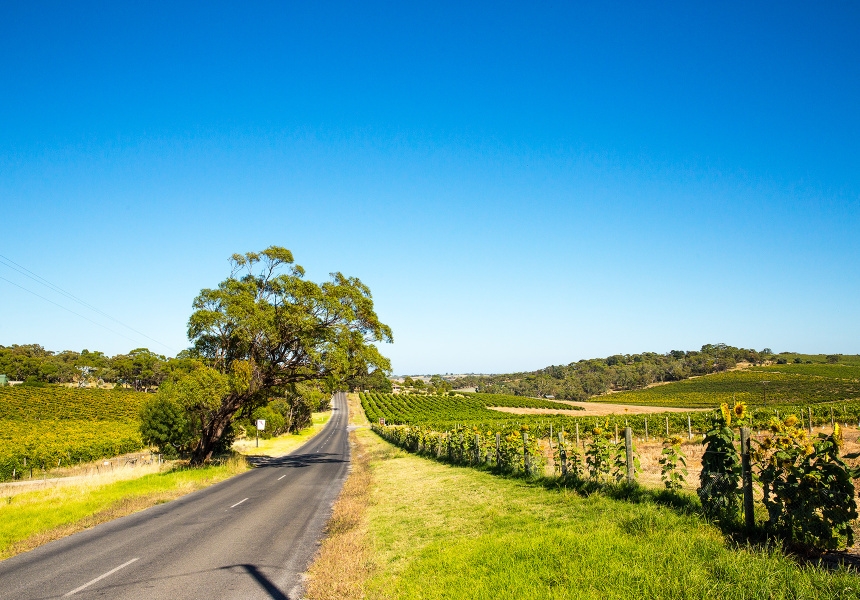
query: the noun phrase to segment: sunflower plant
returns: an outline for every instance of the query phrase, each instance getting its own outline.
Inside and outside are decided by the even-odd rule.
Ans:
[[[682,438],[676,435],[665,439],[663,443],[663,448],[659,462],[661,466],[661,478],[665,486],[669,490],[679,490],[686,481],[688,473],[686,461],[686,457],[681,448]]]
[[[710,429],[706,432],[703,442],[706,448],[702,458],[702,468],[699,487],[697,493],[701,501],[704,514],[715,521],[729,524],[737,520],[739,510],[741,470],[741,460],[735,445],[735,434],[732,428],[732,418],[740,412],[742,419],[745,415],[745,408],[742,403],[736,403],[734,408],[730,408],[727,403],[723,403],[712,419]]]
[[[612,450],[611,433],[603,428],[595,427],[592,431],[591,442],[587,445],[585,455],[585,462],[589,478],[596,480],[608,477],[611,470],[613,454]]]
[[[810,437],[796,416],[792,415],[782,420],[775,418],[770,421],[770,434],[758,444],[753,456],[757,469],[757,479],[763,485],[764,503],[768,512],[768,527],[772,534],[784,539],[791,547],[810,553],[827,549],[836,549],[854,544],[851,521],[858,518],[853,479],[860,476],[860,470],[848,466],[838,455],[843,442],[841,429],[837,423],[832,434],[819,433],[814,439]]]

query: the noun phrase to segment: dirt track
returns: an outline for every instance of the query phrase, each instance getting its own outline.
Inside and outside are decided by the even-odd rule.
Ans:
[[[582,409],[573,411],[558,409],[532,408],[497,407],[486,407],[492,410],[515,414],[556,414],[580,417],[591,416],[604,416],[614,414],[620,415],[627,414],[645,414],[667,412],[697,412],[709,410],[705,409],[676,408],[605,403],[553,400],[553,402],[578,407]]]

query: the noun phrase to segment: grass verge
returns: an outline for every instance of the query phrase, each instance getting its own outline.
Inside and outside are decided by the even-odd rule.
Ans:
[[[441,599],[525,598],[534,599],[588,598],[811,598],[860,598],[860,577],[855,574],[799,565],[777,549],[731,545],[719,530],[693,515],[686,515],[648,501],[631,504],[596,494],[585,497],[567,490],[550,490],[519,480],[441,464],[402,452],[366,430],[355,431],[355,456],[365,457],[367,474],[355,480],[365,490],[349,499],[349,519],[330,524],[330,533],[311,572],[308,598]],[[339,557],[338,569],[320,563],[328,554]],[[349,574],[340,582],[338,571]],[[327,568],[326,579],[316,581]]]
[[[177,469],[145,475],[134,479],[105,483],[100,480],[36,490],[0,498],[0,559],[9,557],[104,522],[136,512],[157,504],[163,503],[218,482],[246,470],[247,466],[243,459],[233,459],[224,464],[195,469]]]

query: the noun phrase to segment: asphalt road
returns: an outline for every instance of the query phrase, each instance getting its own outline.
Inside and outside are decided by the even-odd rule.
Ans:
[[[98,526],[0,562],[0,598],[20,600],[55,598],[166,599],[300,599],[302,588],[301,576],[315,553],[333,504],[347,475],[349,460],[346,396],[335,395],[333,415],[322,432],[292,454],[278,459],[263,459],[258,468],[176,500]]]

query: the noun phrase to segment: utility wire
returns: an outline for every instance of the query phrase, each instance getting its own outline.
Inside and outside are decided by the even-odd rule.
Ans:
[[[49,299],[10,280],[0,276],[0,279],[46,301],[90,322],[111,332],[124,338],[136,343],[138,341],[127,336],[89,318]]]
[[[19,264],[0,254],[0,264],[18,272],[28,278],[60,294],[134,332],[174,352],[175,349],[126,324],[56,285]],[[38,296],[87,320],[98,325],[99,324],[63,306],[49,300],[19,285],[15,284],[7,279],[3,278],[7,282],[12,283],[18,287]],[[103,326],[104,328],[136,343],[137,341]]]

